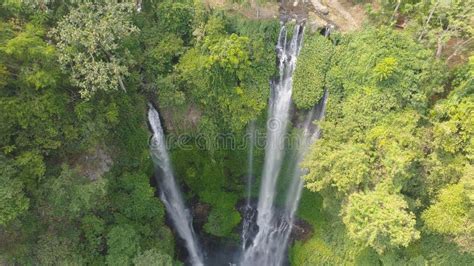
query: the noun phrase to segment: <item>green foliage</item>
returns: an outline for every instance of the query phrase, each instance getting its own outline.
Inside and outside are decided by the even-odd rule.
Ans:
[[[326,146],[324,140],[317,144],[319,148],[314,148],[310,156],[314,156],[320,158],[325,158],[325,160],[317,161],[313,161],[310,163],[305,163],[301,166],[310,170],[310,173],[323,173],[322,175],[316,176],[317,175],[306,176],[306,180],[310,181],[306,186],[309,190],[318,191],[330,186],[335,187],[339,192],[347,193],[354,190],[360,185],[366,183],[369,178],[370,158],[364,148],[364,145],[352,145],[344,144],[338,147],[332,148],[327,145]]]
[[[55,90],[56,86],[60,85],[58,71],[54,62],[55,56],[54,47],[48,44],[42,39],[44,30],[31,25],[26,25],[24,29],[14,30],[19,28],[12,24],[1,23],[5,26],[5,34],[1,36],[7,38],[0,41],[0,65],[3,73],[2,78],[4,88],[0,95],[0,106],[2,126],[1,133],[2,148],[5,153],[11,153],[33,148],[42,153],[47,153],[60,147],[63,141],[70,141],[74,136],[74,131],[67,115],[63,92]]]
[[[235,237],[232,230],[240,223],[240,215],[235,208],[239,198],[238,193],[235,188],[236,184],[233,181],[241,176],[243,170],[233,173],[230,171],[236,171],[228,165],[235,162],[231,160],[242,160],[239,158],[229,158],[228,161],[222,158],[228,157],[230,152],[218,151],[213,155],[195,146],[180,150],[173,151],[172,157],[176,171],[176,176],[183,178],[185,183],[199,198],[203,202],[210,205],[211,209],[207,222],[204,226],[204,230],[208,233],[216,236],[225,237]],[[244,162],[236,164],[242,166]]]
[[[177,67],[181,78],[191,90],[191,95],[203,108],[207,115],[213,118],[224,129],[240,130],[251,120],[265,108],[268,88],[268,79],[273,72],[273,66],[267,64],[272,61],[267,47],[262,47],[261,42],[253,42],[254,36],[243,36],[236,33],[226,34],[226,21],[217,16],[212,16],[203,27],[201,39],[194,48],[187,51],[181,59]],[[261,37],[264,33],[259,30],[254,33]]]
[[[92,181],[77,174],[66,166],[63,166],[60,176],[56,178],[51,178],[45,185],[48,189],[45,196],[49,208],[54,216],[59,217],[77,218],[90,211],[100,206],[106,193],[106,180],[102,179]]]
[[[40,238],[38,242],[37,250],[35,250],[37,261],[39,263],[42,265],[55,265],[59,264],[66,265],[80,265],[83,263],[82,259],[75,251],[75,245],[72,241],[73,239],[66,238],[48,234],[43,234]]]
[[[161,1],[158,3],[148,3],[154,5],[153,9],[150,7],[144,7],[145,14],[136,18],[138,27],[140,28],[140,35],[133,40],[141,46],[135,45],[131,51],[134,59],[137,63],[142,80],[146,82],[141,85],[147,90],[157,94],[160,107],[166,107],[184,105],[186,98],[185,92],[174,71],[174,67],[179,58],[187,49],[192,36],[192,24],[195,11],[190,1]],[[149,8],[151,12],[146,12]]]
[[[447,45],[450,40],[458,39],[455,51],[447,55],[447,62],[452,56],[469,49],[469,39],[473,37],[474,29],[469,18],[473,16],[474,12],[472,1],[463,1],[459,0],[449,1],[438,0],[428,1],[412,0],[408,1],[392,0],[384,0],[367,4],[369,17],[374,24],[384,24],[392,25],[397,24],[405,28],[406,31],[412,32],[418,41],[435,50],[436,57],[441,57],[443,50]]]
[[[13,38],[6,42],[2,50],[5,54],[20,63],[31,61],[33,64],[25,66],[20,73],[20,79],[22,85],[27,85],[37,89],[49,87],[55,87],[57,78],[58,78],[57,73],[50,65],[53,61],[55,54],[55,50],[53,46],[49,45],[41,39],[44,35],[44,30],[31,24],[25,26],[24,31],[20,32]],[[8,66],[17,62],[7,62]]]
[[[473,116],[474,112],[474,85],[472,79],[472,74],[467,73],[472,70],[474,67],[472,67],[461,70],[454,82],[455,88],[447,99],[440,102],[434,107],[431,113],[434,124],[433,132],[435,141],[434,146],[438,149],[446,153],[454,154],[459,153],[466,155],[472,154],[473,150],[473,143],[471,138],[474,133],[474,120]]]
[[[125,173],[118,178],[113,187],[117,189],[113,194],[113,202],[119,212],[130,220],[141,221],[145,220],[152,221],[159,221],[163,219],[164,215],[164,209],[159,199],[154,196],[155,191],[154,188],[150,187],[148,177],[142,174],[135,174]]]
[[[454,88],[446,99],[440,101],[434,106],[430,112],[430,119],[433,125],[430,132],[433,136],[431,145],[434,152],[430,154],[426,163],[426,167],[429,173],[427,177],[428,188],[428,192],[433,195],[440,189],[448,184],[452,184],[458,182],[462,175],[466,165],[472,160],[472,156],[474,149],[474,144],[472,136],[474,132],[472,117],[474,113],[473,98],[473,88],[472,76],[468,73],[474,68],[471,66],[466,66],[458,71],[452,84]]]
[[[152,66],[157,72],[162,73],[168,71],[172,66],[172,60],[181,54],[183,50],[183,43],[182,39],[172,34],[167,35],[169,36],[161,37],[160,42],[156,44],[156,46],[152,48],[149,55],[146,56],[155,61],[156,65]]]
[[[332,54],[334,53],[334,47],[330,40],[318,34],[315,34],[305,38],[302,50],[298,58],[297,66],[294,75],[292,98],[297,107],[305,109],[312,108],[318,101],[322,97],[324,89],[326,85],[326,75],[331,63]]]
[[[48,15],[41,10],[36,11],[21,7],[3,17],[3,8],[0,24],[0,121],[0,145],[2,170],[0,196],[0,210],[2,238],[0,245],[1,260],[9,263],[26,265],[38,263],[46,265],[81,264],[103,265],[107,259],[110,263],[121,262],[130,263],[140,249],[157,249],[162,253],[172,256],[174,252],[174,242],[172,233],[164,224],[164,210],[149,184],[149,175],[152,171],[147,142],[148,136],[143,110],[146,106],[144,96],[136,93],[138,85],[135,79],[136,74],[131,72],[126,81],[132,89],[130,94],[98,91],[87,101],[81,100],[69,82],[71,72],[60,72],[59,54],[66,53],[73,58],[79,54],[93,51],[94,60],[109,63],[108,51],[130,67],[128,53],[135,48],[127,37],[136,27],[132,25],[130,8],[123,4],[106,6],[87,4],[69,14],[62,3],[59,8]],[[62,21],[77,19],[73,24],[68,24],[64,37],[68,34],[64,50],[57,49],[45,35],[51,25],[56,25],[55,16],[60,17],[67,15]],[[113,162],[113,168],[106,174],[91,180],[83,176],[83,171],[96,173],[87,157],[99,149]],[[127,238],[138,239],[133,251],[123,255],[118,244],[121,237],[125,238],[123,247],[130,246]],[[170,49],[170,53],[160,58],[167,67],[172,67],[171,61],[176,50]],[[93,7],[115,15],[108,17],[100,12],[89,13]],[[124,24],[109,27],[104,24],[120,22]],[[98,73],[83,69],[91,77]],[[108,29],[96,31],[99,24]],[[122,233],[116,227],[125,228]],[[71,70],[71,65],[62,65]],[[90,23],[81,25],[88,19]]]
[[[21,181],[15,178],[16,172],[15,168],[13,166],[4,156],[0,155],[0,225],[5,225],[16,218],[27,210],[29,206],[29,199],[25,195],[23,191],[23,185]]]
[[[427,98],[437,92],[441,91],[441,83],[444,75],[440,66],[432,57],[432,53],[411,39],[409,34],[382,28],[377,30],[367,30],[350,38],[343,40],[339,52],[335,54],[336,67],[335,76],[331,76],[330,80],[337,80],[343,87],[329,87],[337,92],[343,88],[344,92],[349,93],[356,91],[362,86],[381,88],[385,95],[399,98],[397,102],[401,107],[409,105],[419,109],[426,106]],[[390,62],[390,76],[381,80],[376,68],[387,64],[386,60],[393,61],[387,58],[394,58],[396,62]],[[356,51],[365,51],[360,54]]]
[[[334,253],[330,246],[326,245],[324,242],[319,239],[311,238],[307,243],[303,243],[297,242],[293,248],[298,252],[294,253],[291,261],[293,265],[313,265],[330,264],[343,263]]]
[[[424,213],[423,217],[428,227],[437,232],[444,233],[450,233],[454,234],[459,233],[465,230],[464,226],[467,222],[467,214],[468,206],[463,192],[464,188],[464,184],[453,184],[455,185],[450,185],[440,191],[440,195],[438,197],[438,201],[427,210]]]
[[[306,189],[303,193],[298,211],[298,215],[312,225],[312,231],[307,234],[309,240],[297,241],[290,251],[290,257],[291,265],[330,265],[353,264],[363,249],[360,244],[356,243],[349,238],[337,213],[327,212],[328,208],[324,199],[320,194],[311,192]],[[375,259],[364,265],[377,265],[377,259]],[[368,249],[376,254],[372,249]]]
[[[58,41],[57,45],[59,52],[59,63],[66,69],[70,71],[72,83],[80,89],[81,98],[89,98],[99,91],[117,91],[119,84],[124,91],[123,77],[129,74],[128,67],[130,62],[127,56],[128,51],[121,46],[121,41],[139,30],[128,20],[134,6],[126,3],[101,5],[88,3],[80,6],[72,11],[60,21],[56,29],[51,32]]]
[[[457,0],[448,2],[442,1],[421,2],[417,8],[430,11],[423,14],[423,18],[427,18],[423,22],[418,40],[422,40],[426,38],[427,43],[436,47],[436,57],[440,56],[443,48],[451,38],[467,39],[472,38],[474,31],[473,25],[469,22],[469,18],[474,15],[474,9],[469,1],[461,1]],[[430,13],[432,19],[428,19]]]
[[[335,188],[344,195],[375,185],[382,179],[389,178],[394,181],[397,186],[405,186],[408,179],[416,177],[417,158],[420,156],[421,142],[417,137],[420,133],[416,127],[420,118],[414,111],[407,111],[399,114],[389,115],[379,121],[377,127],[373,123],[378,116],[383,117],[384,113],[390,109],[389,105],[382,105],[375,94],[364,94],[370,98],[361,105],[356,104],[357,100],[362,99],[357,96],[356,101],[348,100],[342,110],[343,115],[340,120],[328,121],[320,123],[325,130],[325,137],[316,143],[302,166],[310,170],[306,178],[308,182],[306,186],[313,191],[319,191],[329,188]]]
[[[207,223],[204,226],[204,230],[208,233],[220,237],[227,237],[232,235],[234,228],[241,222],[241,218],[239,213],[233,209],[233,206],[218,206],[213,208],[209,214]],[[231,200],[225,198],[226,194],[221,196],[217,195],[216,197],[225,202],[236,203],[236,199],[235,195]]]
[[[83,249],[87,251],[90,256],[97,257],[104,251],[105,233],[105,221],[94,215],[89,215],[81,218],[81,229],[84,235],[86,241],[85,241]]]
[[[172,258],[165,254],[164,254],[157,250],[153,249],[144,252],[140,254],[133,259],[133,265],[138,266],[172,266],[173,264]]]
[[[389,58],[385,58],[376,65],[374,69],[375,75],[378,80],[381,81],[388,79],[394,72],[396,70],[397,64],[397,59],[392,57],[387,57]]]
[[[208,137],[202,145],[171,150],[178,180],[185,187],[186,197],[203,205],[203,230],[214,239],[236,240],[235,230],[241,218],[235,207],[242,194],[247,151],[222,149],[219,145],[219,136],[232,131],[237,139],[249,121],[264,116],[268,94],[268,81],[275,71],[274,45],[279,27],[277,20],[252,20],[205,8],[200,1],[143,1],[142,12],[134,12],[132,2],[45,1],[8,1],[0,5],[0,191],[1,263],[16,265],[101,265],[105,264],[172,265],[175,245],[172,232],[164,223],[164,208],[149,183],[153,169],[149,153],[145,110],[148,99],[157,100],[168,124],[174,127],[166,133],[201,133]],[[306,36],[294,78],[293,101],[300,110],[313,107],[326,87],[330,93],[325,121],[320,124],[324,130],[323,138],[312,147],[302,166],[307,169],[307,187],[316,193],[304,191],[298,215],[313,226],[307,240],[298,242],[291,248],[290,259],[294,265],[469,265],[472,261],[472,206],[473,202],[472,165],[474,146],[472,79],[474,60],[450,73],[436,56],[449,61],[465,51],[472,36],[472,1],[380,1],[379,9],[369,12],[373,22],[392,25],[396,23],[405,30],[394,30],[384,26],[336,36],[335,44],[319,35]],[[92,180],[83,176],[83,160],[102,147],[113,162],[112,168],[104,175]],[[116,91],[120,87],[129,90],[127,94]]]
[[[455,243],[457,243],[463,250],[472,252],[472,245],[474,241],[473,235],[474,231],[474,221],[472,215],[472,207],[474,196],[473,184],[474,176],[474,170],[471,165],[466,171],[465,175],[462,179],[460,183],[449,185],[442,189],[437,197],[436,202],[423,212],[422,218],[429,230],[452,237]]]
[[[163,28],[168,33],[174,34],[181,37],[184,41],[189,41],[192,33],[192,26],[194,13],[194,9],[191,0],[178,0],[180,1],[165,0],[160,3],[157,9],[159,27]]]
[[[454,72],[451,84],[451,90],[446,99],[433,103],[444,89],[441,84],[448,82],[442,66],[432,59],[432,53],[412,40],[409,34],[382,28],[365,30],[355,36],[347,35],[342,37],[336,47],[330,64],[324,72],[326,83],[312,85],[307,90],[329,88],[330,94],[325,121],[319,123],[324,130],[323,138],[312,146],[302,166],[308,170],[306,187],[313,191],[317,191],[323,196],[325,209],[330,213],[340,213],[344,226],[327,235],[315,234],[308,243],[296,245],[293,252],[295,261],[302,264],[307,258],[314,264],[338,264],[349,261],[368,264],[415,264],[436,263],[456,258],[462,261],[467,258],[460,255],[459,251],[470,251],[468,247],[472,245],[470,222],[463,224],[464,234],[445,233],[446,239],[458,243],[459,249],[441,247],[445,242],[436,247],[439,254],[436,258],[429,252],[428,243],[422,239],[434,231],[424,217],[429,217],[427,213],[433,213],[430,221],[448,230],[449,226],[442,226],[441,220],[448,222],[447,217],[467,217],[465,206],[454,203],[459,193],[454,190],[446,193],[457,207],[452,211],[463,209],[464,214],[457,216],[441,210],[441,200],[427,208],[439,190],[450,184],[454,187],[465,187],[461,177],[472,159],[472,78],[469,74],[469,66],[465,66]],[[344,241],[339,241],[336,235],[348,235],[360,249],[344,245]],[[326,256],[310,256],[310,245]],[[332,223],[340,223],[341,219],[328,214]],[[463,204],[467,204],[467,197],[463,196]],[[446,214],[444,219],[434,214]],[[425,227],[418,226],[424,221]],[[339,252],[332,252],[336,248]]]
[[[349,237],[368,246],[373,247],[378,253],[383,253],[387,248],[401,246],[407,246],[413,241],[419,238],[420,234],[414,227],[416,222],[414,214],[407,211],[408,205],[402,196],[393,192],[394,188],[392,186],[382,183],[372,191],[364,193],[354,193],[349,196],[347,205],[343,211],[343,221],[347,228]]]
[[[139,236],[132,226],[128,225],[117,225],[112,228],[107,235],[107,250],[106,265],[130,265],[131,259],[136,255],[139,250],[139,243],[140,239]]]
[[[133,169],[141,168],[141,172],[148,174],[150,174],[152,170],[152,163],[150,159],[148,143],[149,134],[144,119],[143,110],[146,110],[146,102],[140,95],[134,94],[128,98],[122,99],[117,104],[119,112],[118,122],[114,128],[113,133],[114,137],[110,144],[117,145],[120,149],[120,155],[117,159],[117,162],[121,167]]]

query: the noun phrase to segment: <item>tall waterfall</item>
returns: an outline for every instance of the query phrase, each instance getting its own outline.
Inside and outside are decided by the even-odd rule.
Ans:
[[[272,94],[270,100],[269,112],[267,124],[267,139],[265,151],[265,157],[262,178],[262,182],[259,196],[257,224],[260,228],[265,227],[272,218],[273,214],[273,201],[275,194],[275,187],[277,178],[279,174],[285,149],[284,148],[284,139],[287,129],[292,90],[292,77],[296,64],[296,60],[299,53],[302,41],[303,29],[302,25],[296,25],[294,31],[293,36],[290,42],[287,41],[287,30],[284,24],[280,30],[277,47],[276,46],[279,60],[279,79],[272,84]]]
[[[192,265],[203,265],[203,259],[192,225],[192,218],[189,212],[186,208],[179,189],[175,180],[169,156],[167,150],[163,130],[157,110],[150,104],[149,105],[148,118],[153,134],[150,145],[153,160],[159,171],[158,180],[160,187],[160,198],[164,204],[178,234],[184,241],[189,254]]]
[[[288,246],[288,241],[293,225],[294,217],[298,207],[304,185],[304,181],[302,178],[303,172],[299,165],[304,158],[308,149],[314,141],[320,138],[320,129],[319,125],[314,125],[313,122],[322,120],[324,116],[328,94],[326,89],[320,102],[309,111],[304,122],[301,134],[299,137],[297,153],[295,157],[289,190],[287,192],[283,215],[280,219],[278,228],[274,238],[272,241],[272,245],[274,248],[274,257],[272,265],[281,265],[284,259],[285,252]]]
[[[281,233],[289,229],[290,224],[279,222],[275,214],[274,201],[276,190],[276,184],[281,168],[283,158],[285,151],[284,142],[288,124],[292,90],[292,78],[296,65],[296,60],[301,47],[304,28],[301,24],[297,24],[294,29],[292,38],[288,41],[286,25],[282,25],[279,35],[278,42],[276,48],[279,61],[279,78],[272,83],[272,94],[270,100],[267,124],[267,140],[265,150],[265,157],[258,205],[257,208],[258,214],[257,219],[258,231],[251,245],[244,251],[242,259],[242,265],[279,265],[282,263],[281,259],[276,259],[276,247],[282,244],[275,242]]]

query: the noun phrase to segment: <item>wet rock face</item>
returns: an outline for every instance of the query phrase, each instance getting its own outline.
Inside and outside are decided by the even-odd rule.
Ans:
[[[305,221],[300,219],[295,219],[292,231],[290,236],[290,240],[293,241],[297,240],[300,241],[304,241],[302,242],[309,240],[312,236],[314,231],[311,225]]]
[[[282,0],[280,6],[280,17],[281,21],[297,20],[295,21],[300,22],[306,21],[306,20],[308,16],[308,0]]]
[[[241,231],[245,231],[246,235],[242,240],[242,241],[246,242],[241,244],[246,248],[252,245],[254,239],[258,232],[259,228],[257,224],[257,218],[258,214],[257,210],[255,206],[251,206],[247,205],[241,209],[239,209],[239,212],[241,212],[242,218],[242,225],[243,229]]]
[[[193,222],[193,223],[197,225],[196,228],[202,228],[207,221],[210,211],[210,205],[198,202],[192,206]]]
[[[318,0],[310,0],[308,4],[308,8],[313,11],[317,13],[319,13],[323,15],[328,15],[329,13],[329,9]]]
[[[363,4],[354,4],[353,1],[347,0],[281,0],[280,9],[280,16],[282,21],[289,21],[294,20],[298,22],[306,22],[312,32],[319,31],[320,28],[324,28],[331,27],[340,31],[345,32],[353,31],[361,28],[366,16],[364,6]]]
[[[257,211],[256,207],[258,202],[253,199],[250,204],[250,211],[245,201],[241,201],[237,204],[236,209],[241,213],[241,217],[250,217],[251,223],[249,231],[250,235],[248,241],[251,242],[246,244],[247,247],[252,241],[254,237],[258,231],[257,218]],[[307,222],[295,216],[292,229],[290,236],[290,243],[296,241],[306,241],[312,237],[314,230],[312,226]],[[278,209],[276,212],[279,213]]]

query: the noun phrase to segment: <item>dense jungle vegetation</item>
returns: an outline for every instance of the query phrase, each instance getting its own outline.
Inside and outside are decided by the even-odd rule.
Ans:
[[[166,222],[164,207],[157,196],[152,177],[154,169],[148,146],[149,132],[146,120],[147,101],[158,104],[169,137],[179,140],[170,147],[175,173],[193,210],[201,209],[199,235],[219,243],[238,243],[241,217],[236,205],[244,199],[247,149],[231,149],[219,145],[216,135],[231,134],[243,142],[247,124],[253,120],[264,131],[270,79],[276,72],[275,44],[280,26],[278,19],[252,20],[236,13],[210,8],[199,0],[173,0],[145,1],[140,13],[132,3],[80,3],[88,1],[11,1],[0,2],[0,265],[182,265],[177,238]],[[474,57],[472,48],[474,11],[474,1],[383,0],[379,1],[352,1],[366,4],[368,17],[362,30],[343,33],[335,31],[327,38],[308,27],[294,77],[293,100],[296,110],[310,109],[328,89],[329,97],[325,120],[321,124],[324,136],[312,146],[302,165],[307,171],[305,189],[297,217],[313,227],[309,235],[295,241],[289,252],[291,265],[471,265],[474,261]],[[261,174],[262,149],[256,151],[255,173]],[[253,193],[259,194],[257,181]],[[247,6],[249,1],[234,1]]]

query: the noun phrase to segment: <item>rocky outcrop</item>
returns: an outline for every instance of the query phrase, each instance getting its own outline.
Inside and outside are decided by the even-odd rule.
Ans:
[[[261,3],[256,0],[251,0],[244,4],[240,4],[235,1],[225,0],[203,0],[210,9],[222,9],[232,13],[238,13],[250,19],[274,19],[279,17],[284,20],[290,20],[294,19],[300,21],[305,20],[311,30],[316,31],[322,28],[326,28],[331,25],[343,32],[349,32],[361,28],[362,24],[366,17],[363,4],[354,4],[354,1],[348,0],[281,0],[280,3],[276,2],[269,2]]]
[[[311,225],[305,221],[301,219],[295,219],[293,226],[292,231],[290,236],[291,240],[306,241],[312,237],[313,233],[313,229]]]
[[[209,204],[202,203],[198,202],[196,202],[196,203],[192,205],[193,221],[193,222],[196,226],[196,228],[202,228],[207,221],[211,208]]]
[[[312,28],[322,28],[331,25],[341,31],[346,32],[357,30],[362,26],[362,23],[365,19],[365,12],[362,5],[354,5],[351,1],[343,0],[310,0],[309,3],[308,8],[311,12],[308,19]]]
[[[317,0],[310,0],[309,3],[310,3],[309,7],[312,11],[325,16],[329,14],[329,10],[328,7],[322,4],[321,1]]]

